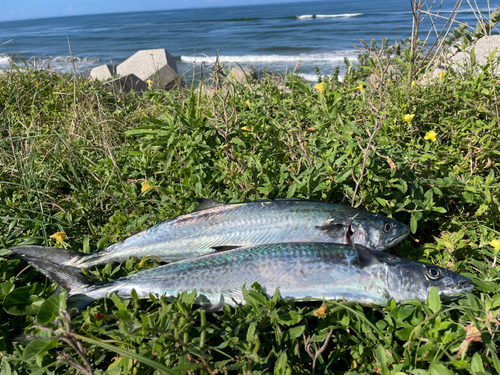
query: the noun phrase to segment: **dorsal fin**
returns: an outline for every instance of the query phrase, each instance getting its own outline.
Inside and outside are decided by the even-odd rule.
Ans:
[[[196,198],[196,201],[200,204],[191,212],[196,212],[215,207],[221,206],[226,204],[226,203],[204,198]]]
[[[354,244],[354,247],[357,253],[359,266],[361,269],[367,267],[375,265],[379,263],[381,262],[377,259],[377,258],[372,252],[371,250],[364,246],[358,244]]]
[[[213,246],[210,248],[218,252],[226,251],[235,249],[240,247],[242,246]]]

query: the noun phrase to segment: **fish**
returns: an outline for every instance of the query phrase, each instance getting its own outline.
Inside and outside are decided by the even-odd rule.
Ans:
[[[243,287],[259,283],[267,295],[271,296],[278,290],[280,298],[290,300],[324,299],[331,300],[342,300],[367,304],[384,305],[393,300],[398,303],[411,299],[426,301],[431,287],[435,287],[441,297],[448,299],[458,298],[462,292],[473,292],[474,286],[470,279],[443,268],[422,262],[410,260],[379,251],[373,251],[361,245],[349,245],[325,243],[279,243],[245,247],[168,264],[135,273],[109,282],[95,283],[72,268],[59,265],[46,260],[24,256],[27,262],[68,291],[68,308],[80,311],[95,301],[105,298],[113,293],[123,298],[129,298],[134,289],[139,299],[146,299],[152,294],[157,297],[175,298],[179,293],[197,291],[195,302],[210,311],[220,310],[225,303],[233,307],[244,302]]]
[[[374,250],[384,250],[397,244],[409,234],[408,226],[386,217],[346,206],[319,201],[296,199],[266,200],[227,204],[207,199],[199,199],[199,206],[192,212],[163,222],[146,230],[140,232],[95,253],[85,254],[70,250],[30,245],[15,246],[11,248],[14,253],[44,259],[70,267],[87,268],[104,263],[119,262],[127,259],[131,256],[139,258],[146,256],[154,257],[164,262],[174,262],[197,257],[208,253],[225,251],[241,247],[263,244],[286,242],[317,242],[324,243],[359,244]]]

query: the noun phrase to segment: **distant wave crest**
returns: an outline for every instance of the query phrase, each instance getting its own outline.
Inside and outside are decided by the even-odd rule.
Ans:
[[[344,51],[335,51],[331,52],[307,54],[289,55],[279,55],[275,54],[269,55],[245,55],[239,56],[223,55],[219,56],[219,61],[227,63],[238,63],[242,64],[255,63],[267,64],[278,63],[292,63],[331,62],[340,62],[346,58],[355,60],[359,52],[355,50],[346,50]],[[181,61],[185,63],[203,63],[201,62],[211,63],[215,62],[216,56],[181,56]]]
[[[347,13],[343,14],[339,14],[323,15],[304,15],[296,16],[297,19],[312,19],[331,18],[346,18],[355,17],[363,15],[363,13]]]

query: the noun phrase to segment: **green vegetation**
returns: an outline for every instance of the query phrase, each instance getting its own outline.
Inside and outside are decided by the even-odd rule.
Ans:
[[[423,76],[427,60],[414,59],[414,46],[403,44],[394,59],[375,49],[363,57],[364,68],[350,69],[343,83],[326,77],[313,89],[293,73],[285,77],[267,77],[257,84],[241,85],[220,78],[220,88],[211,90],[196,86],[169,92],[149,91],[143,95],[114,93],[86,79],[33,70],[7,72],[0,75],[0,301],[0,374],[71,374],[76,372],[103,374],[263,373],[288,374],[359,372],[429,374],[499,373],[500,266],[497,261],[500,245],[499,212],[500,167],[499,110],[500,85],[490,66],[448,72],[430,79]],[[258,285],[248,286],[245,305],[213,314],[192,305],[194,293],[185,293],[172,302],[151,297],[151,301],[121,300],[115,296],[95,304],[70,319],[65,313],[65,293],[56,292],[56,285],[5,249],[17,244],[39,244],[92,252],[138,231],[195,208],[196,196],[231,202],[264,198],[303,197],[356,206],[394,218],[411,226],[412,234],[392,253],[434,263],[473,278],[477,290],[462,299],[443,304],[432,290],[427,304],[413,301],[376,308],[330,301],[288,302],[266,297]],[[99,267],[88,272],[94,280],[110,280],[155,265],[155,259],[129,260],[121,264]],[[12,343],[12,338],[26,333],[40,336],[32,342]],[[368,74],[379,77],[373,85],[366,83]],[[390,62],[396,71],[390,77],[386,67]]]

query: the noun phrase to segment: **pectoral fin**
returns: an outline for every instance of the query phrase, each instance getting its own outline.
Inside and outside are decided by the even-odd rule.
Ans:
[[[323,226],[317,226],[315,227],[316,229],[324,231],[327,235],[333,238],[338,238],[343,236],[344,235],[346,231],[347,225],[339,223],[338,223],[331,222]]]

